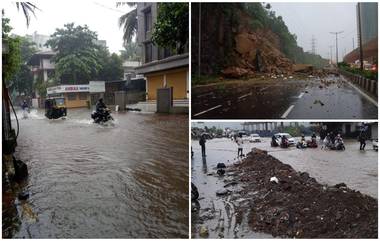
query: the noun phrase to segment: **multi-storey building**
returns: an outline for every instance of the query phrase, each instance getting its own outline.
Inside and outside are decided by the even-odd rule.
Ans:
[[[165,87],[173,87],[173,92],[174,106],[176,101],[188,105],[189,68],[188,70],[189,62],[188,46],[184,54],[174,54],[171,50],[158,47],[152,42],[151,37],[158,13],[158,3],[153,3],[143,2],[137,4],[138,18],[138,23],[137,40],[142,49],[142,65],[136,68],[136,73],[145,75],[146,81],[146,100],[148,101],[155,102],[157,97],[157,89]]]

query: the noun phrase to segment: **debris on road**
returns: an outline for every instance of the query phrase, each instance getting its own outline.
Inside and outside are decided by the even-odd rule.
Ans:
[[[319,183],[306,172],[298,173],[290,165],[284,164],[264,151],[254,148],[243,161],[228,168],[243,184],[243,188],[235,198],[245,199],[249,201],[248,222],[254,231],[269,233],[276,237],[299,238],[378,238],[378,205],[376,199],[349,188],[343,183],[332,186],[323,185]],[[237,207],[238,217],[244,216],[247,212],[247,207]],[[277,186],[265,180],[270,180],[275,176],[279,181]],[[254,195],[249,195],[254,192],[258,192]]]

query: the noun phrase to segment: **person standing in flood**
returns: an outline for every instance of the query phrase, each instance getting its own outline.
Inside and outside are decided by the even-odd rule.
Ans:
[[[242,135],[240,132],[237,138],[236,137],[236,142],[238,146],[238,157],[242,157],[243,155],[243,142]]]
[[[365,150],[366,142],[366,138],[365,131],[361,131],[359,135],[358,139],[360,143],[360,150]]]
[[[203,133],[200,138],[199,143],[200,144],[202,153],[202,157],[205,157],[206,155],[206,149],[205,145],[206,141],[206,137],[205,133]]]

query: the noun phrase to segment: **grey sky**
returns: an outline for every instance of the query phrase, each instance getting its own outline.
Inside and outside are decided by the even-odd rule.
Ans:
[[[123,14],[131,10],[127,5],[116,8],[116,2],[112,1],[89,1],[80,0],[76,1],[43,1],[34,2],[42,11],[36,11],[36,18],[32,17],[30,26],[27,29],[25,19],[21,10],[18,12],[15,4],[10,2],[3,3],[1,7],[5,9],[5,15],[12,20],[10,23],[13,28],[12,33],[20,35],[31,34],[36,31],[40,34],[44,34],[49,35],[55,32],[55,28],[62,28],[65,23],[73,22],[77,25],[82,25],[87,24],[92,31],[96,31],[98,34],[98,39],[106,40],[110,51],[113,52],[120,53],[118,51],[123,49],[122,42],[123,31],[118,27],[118,18]]]
[[[325,58],[329,58],[330,47],[328,46],[333,45],[333,58],[335,61],[335,35],[329,34],[332,32],[345,31],[338,36],[339,60],[341,60],[344,53],[348,53],[353,50],[352,43],[352,38],[354,38],[355,47],[357,45],[356,10],[356,2],[342,3],[270,3],[277,16],[281,15],[289,29],[293,33],[297,34],[298,44],[306,51],[310,51],[311,49],[312,36],[314,35],[316,42],[316,52]]]

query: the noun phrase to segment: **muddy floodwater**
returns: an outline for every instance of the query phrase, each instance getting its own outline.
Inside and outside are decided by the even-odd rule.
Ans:
[[[89,109],[69,109],[67,120],[49,120],[45,118],[42,111],[31,110],[30,118],[20,120],[20,132],[16,154],[17,158],[25,161],[29,169],[29,177],[23,189],[31,194],[27,202],[28,213],[33,212],[31,221],[30,215],[23,215],[23,205],[18,205],[21,224],[14,238],[184,238],[188,237],[188,115],[168,115],[133,113],[112,113],[116,121],[114,125],[103,126],[92,123]]]
[[[253,232],[248,224],[247,217],[243,217],[241,222],[238,222],[235,211],[243,200],[239,200],[238,192],[241,185],[227,187],[232,191],[231,195],[223,196],[217,196],[216,191],[222,189],[231,181],[228,172],[223,178],[215,174],[217,165],[220,161],[228,166],[240,160],[237,156],[237,145],[232,140],[225,138],[209,140],[206,143],[206,158],[202,158],[198,140],[193,140],[191,143],[194,154],[191,163],[191,180],[197,187],[200,195],[199,202],[199,211],[192,212],[192,237],[199,238],[202,226],[208,229],[208,238],[271,238],[271,235],[267,234]],[[372,149],[371,141],[367,141],[366,151],[359,151],[359,143],[355,140],[345,140],[346,151],[341,151],[321,150],[320,148],[299,150],[294,147],[286,149],[270,147],[270,138],[261,138],[263,142],[257,143],[253,143],[245,142],[243,150],[245,154],[255,147],[264,150],[282,162],[291,165],[296,171],[307,172],[319,182],[323,184],[334,185],[343,182],[350,188],[378,199],[378,162],[377,164],[378,153]],[[193,209],[194,211],[196,206],[193,202]]]

